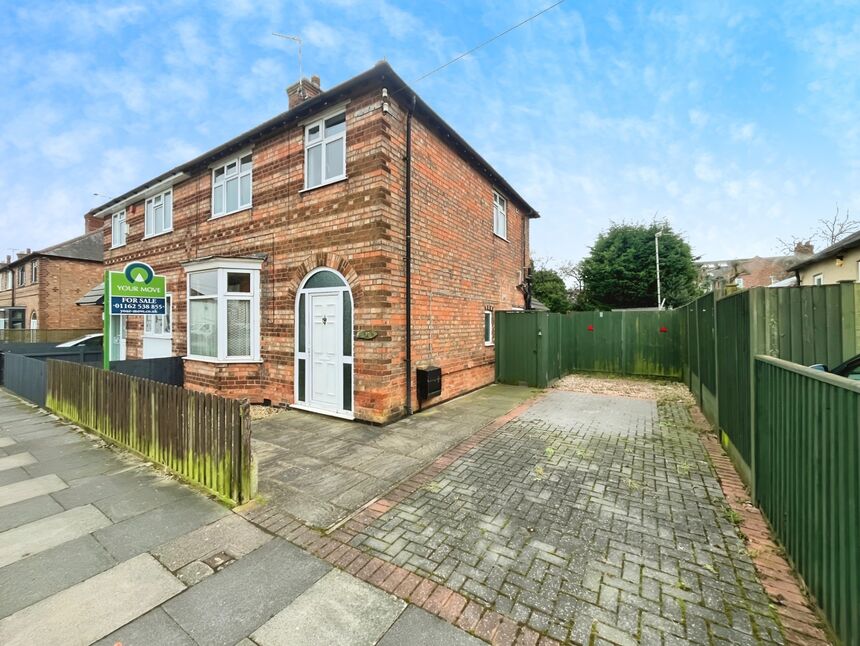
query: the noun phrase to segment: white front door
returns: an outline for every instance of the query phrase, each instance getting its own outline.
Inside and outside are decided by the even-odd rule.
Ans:
[[[142,340],[142,351],[144,359],[168,357],[172,356],[172,296],[167,294],[164,315],[144,315],[144,328]]]
[[[342,376],[341,359],[342,328],[339,307],[341,293],[310,293],[310,316],[311,320],[310,331],[310,405],[317,408],[335,411],[339,410],[342,397],[341,380]]]
[[[125,325],[126,323],[125,316],[119,315],[111,315],[110,328],[110,338],[111,342],[110,347],[110,361],[122,361],[126,359],[126,336]]]

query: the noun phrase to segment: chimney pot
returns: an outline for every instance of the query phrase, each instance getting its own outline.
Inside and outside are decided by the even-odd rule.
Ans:
[[[317,75],[312,75],[310,81],[311,79],[311,84],[312,83],[319,88],[321,87],[320,83],[320,77]]]

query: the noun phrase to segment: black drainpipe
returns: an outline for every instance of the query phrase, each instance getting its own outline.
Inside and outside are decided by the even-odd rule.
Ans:
[[[416,98],[414,94],[408,111],[406,125],[405,190],[405,296],[406,331],[406,414],[410,416],[413,412],[412,405],[412,363],[411,340],[411,263],[412,259],[411,236],[411,194],[412,120],[416,102]]]

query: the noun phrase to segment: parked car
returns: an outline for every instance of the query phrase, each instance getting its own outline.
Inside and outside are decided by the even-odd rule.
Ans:
[[[101,348],[102,346],[103,333],[95,333],[82,336],[56,345],[57,348]]]
[[[850,379],[860,381],[860,355],[856,355],[831,370],[824,364],[815,364],[811,366],[814,369],[824,371]]]

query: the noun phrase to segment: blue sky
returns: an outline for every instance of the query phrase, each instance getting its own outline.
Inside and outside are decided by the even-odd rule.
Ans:
[[[413,87],[543,214],[532,228],[533,254],[560,262],[579,259],[609,221],[648,221],[656,211],[687,236],[696,254],[710,259],[773,254],[779,237],[804,234],[838,205],[860,212],[860,5],[856,2],[568,2]],[[385,57],[408,82],[549,4],[552,0],[401,2],[386,0],[237,0],[215,3],[175,0],[0,2],[0,55],[5,75],[0,101],[0,193],[0,256],[27,247],[38,248],[81,233],[83,212],[118,194],[286,109],[285,87],[298,78],[296,46],[271,35],[273,31],[300,35],[304,41],[304,72],[320,74],[324,89],[349,78]]]

